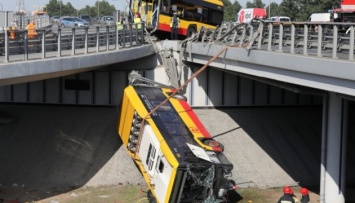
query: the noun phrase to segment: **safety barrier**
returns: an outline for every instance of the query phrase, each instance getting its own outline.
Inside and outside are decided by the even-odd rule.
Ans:
[[[118,30],[116,26],[107,26],[102,29],[99,27],[82,27],[49,29],[36,29],[37,34],[33,37],[29,36],[28,31],[24,30],[6,31],[0,32],[0,55],[3,55],[3,62],[8,62],[21,60],[38,59],[43,59],[49,57],[57,56],[58,57],[70,55],[83,54],[114,50],[118,50],[121,48],[126,48],[138,46],[144,44],[144,25],[143,22],[140,29],[133,24],[125,25],[122,30]],[[16,37],[12,37],[10,32],[14,32]],[[41,56],[35,53],[41,53]]]
[[[248,24],[238,24],[230,22],[225,22],[215,30],[207,29],[201,29],[195,41],[206,43],[220,44],[228,46],[238,46],[250,49],[256,49],[268,51],[274,51],[293,54],[314,55],[318,57],[326,57],[336,59],[343,59],[354,60],[354,28],[355,24],[351,23],[318,23],[304,22],[286,23],[264,22],[260,22]]]

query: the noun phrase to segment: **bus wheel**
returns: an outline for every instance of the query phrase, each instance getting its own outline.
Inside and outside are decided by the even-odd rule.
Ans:
[[[188,28],[187,37],[191,37],[195,32],[196,34],[196,29],[194,27],[190,27]]]

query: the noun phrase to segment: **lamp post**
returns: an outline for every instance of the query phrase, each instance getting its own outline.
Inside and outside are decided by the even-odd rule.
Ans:
[[[61,17],[61,10],[62,0],[57,1],[60,3],[60,19]]]
[[[268,7],[269,13],[269,19],[271,16],[271,5],[270,0],[269,1],[269,9]]]
[[[100,18],[99,13],[99,2],[101,1],[97,0],[98,10],[98,20]]]

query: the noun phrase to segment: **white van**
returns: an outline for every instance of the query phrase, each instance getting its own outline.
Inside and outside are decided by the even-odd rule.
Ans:
[[[279,22],[291,22],[291,19],[289,17],[283,16],[274,16],[270,18],[269,17],[268,21]]]
[[[309,17],[309,21],[312,22],[331,22],[331,13],[314,13]]]

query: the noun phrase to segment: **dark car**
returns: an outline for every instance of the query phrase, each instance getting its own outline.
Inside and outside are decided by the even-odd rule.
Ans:
[[[83,20],[84,20],[90,24],[92,24],[92,21],[90,16],[88,15],[80,15],[79,18]]]

